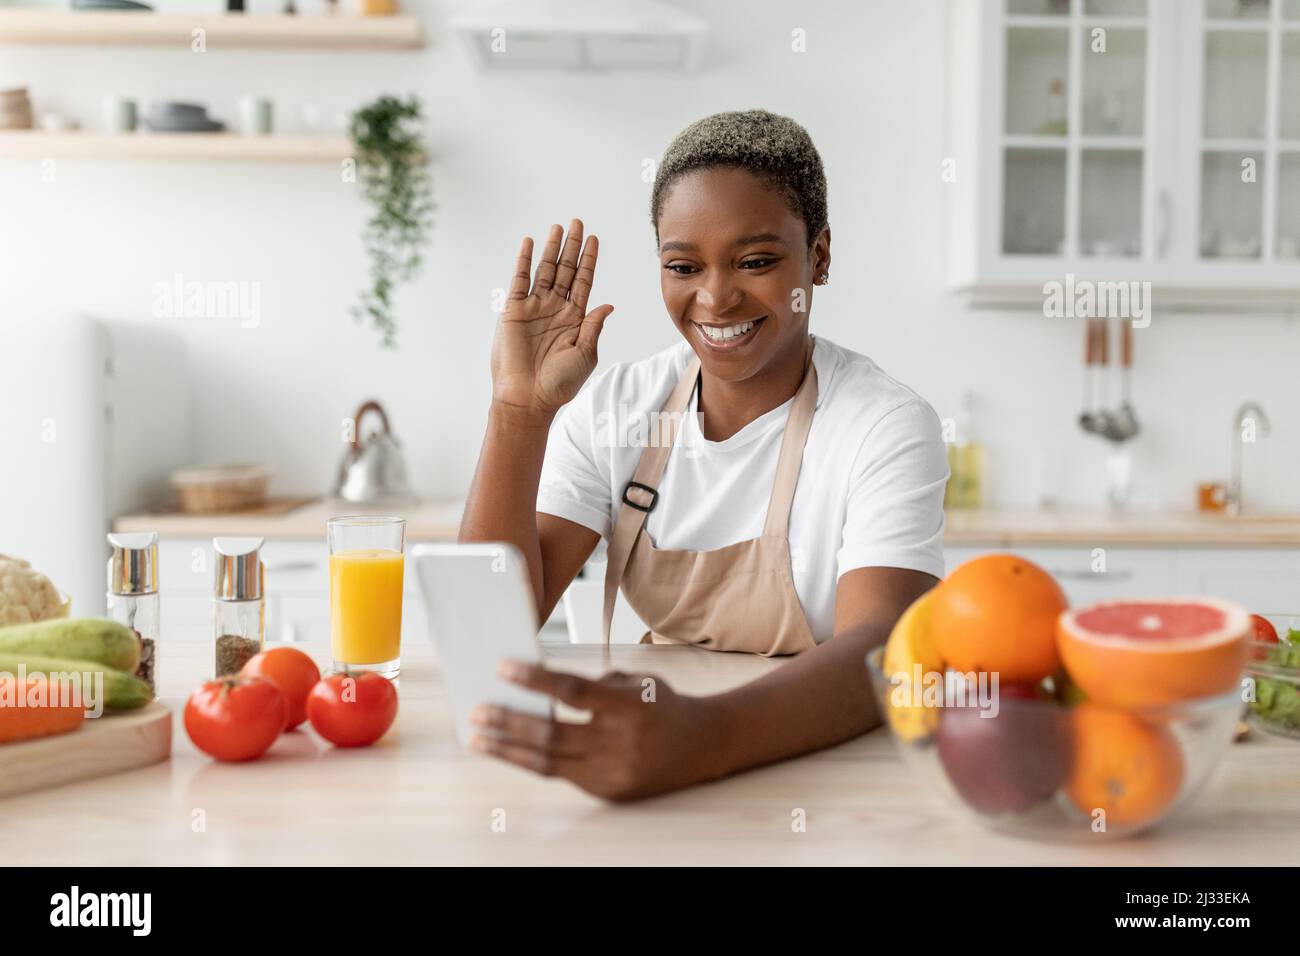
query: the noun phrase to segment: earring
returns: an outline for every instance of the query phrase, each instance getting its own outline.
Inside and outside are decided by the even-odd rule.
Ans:
[[[819,276],[816,280],[816,284],[823,285],[827,285],[829,281],[829,271]]]

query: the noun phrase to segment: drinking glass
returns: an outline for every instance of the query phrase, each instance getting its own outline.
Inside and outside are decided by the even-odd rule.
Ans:
[[[345,516],[329,519],[327,526],[329,548],[332,658],[336,670],[364,670],[375,671],[390,679],[397,677],[400,670],[400,644],[403,588],[405,519],[391,516]]]

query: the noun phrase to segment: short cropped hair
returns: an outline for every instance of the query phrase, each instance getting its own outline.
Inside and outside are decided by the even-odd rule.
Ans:
[[[806,130],[792,119],[763,110],[749,110],[717,113],[693,122],[678,134],[668,147],[658,168],[651,196],[651,220],[657,239],[659,220],[668,189],[678,178],[693,170],[721,167],[738,168],[751,172],[782,194],[794,212],[804,220],[809,246],[828,222],[827,185],[820,156]]]

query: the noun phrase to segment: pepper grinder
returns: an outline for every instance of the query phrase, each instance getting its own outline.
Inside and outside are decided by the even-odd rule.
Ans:
[[[107,565],[107,614],[109,618],[134,630],[140,641],[140,662],[136,675],[147,683],[156,695],[156,650],[160,627],[160,600],[157,575],[158,555],[158,533],[111,533],[106,536],[112,552]]]
[[[214,600],[214,674],[218,678],[239,673],[246,662],[262,650],[265,624],[264,567],[259,554],[264,538],[221,537],[212,539],[216,556]]]

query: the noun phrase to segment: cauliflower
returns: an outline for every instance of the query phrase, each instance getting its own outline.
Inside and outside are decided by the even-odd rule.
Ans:
[[[0,626],[35,622],[68,615],[68,605],[48,578],[31,568],[27,561],[0,555]]]

